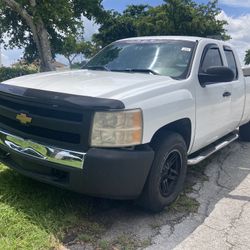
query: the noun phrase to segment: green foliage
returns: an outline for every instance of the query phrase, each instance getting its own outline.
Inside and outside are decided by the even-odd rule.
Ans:
[[[90,221],[89,217],[92,215],[93,203],[89,200],[78,194],[70,192],[36,182],[24,177],[0,164],[0,250],[25,249],[39,250],[42,249],[60,249],[61,242],[68,243],[68,236],[75,234],[77,229],[90,235],[96,238],[103,232],[104,228],[103,224]]]
[[[213,0],[205,4],[198,4],[191,0],[164,0],[165,3],[156,7],[151,7],[147,5],[130,5],[122,14],[112,11],[107,12],[108,16],[99,29],[99,33],[94,35],[94,40],[97,45],[102,47],[114,41],[122,38],[131,37],[151,35],[174,35],[197,36],[205,37],[210,36],[220,36],[225,40],[229,39],[230,37],[226,35],[226,31],[224,25],[228,23],[217,19],[217,15],[222,11],[217,6],[219,1]]]
[[[78,41],[74,36],[69,36],[65,38],[63,42],[62,47],[59,53],[63,55],[68,61],[71,69],[73,66],[73,62],[76,57],[76,56],[81,54],[84,55],[85,58],[90,58],[95,52],[95,48],[91,42],[82,40]]]
[[[37,70],[28,68],[29,67],[16,67],[12,68],[8,67],[4,67],[0,68],[0,82],[6,81],[6,80],[17,77],[29,74],[37,73]]]
[[[246,65],[249,65],[250,63],[250,49],[246,51],[245,59],[244,60]]]
[[[70,1],[66,0],[55,1],[47,0],[36,0],[36,6],[33,8],[30,0],[15,0],[27,14],[31,16],[35,25],[41,21],[42,21],[48,33],[53,57],[55,57],[55,54],[60,52],[63,46],[65,37],[78,35],[80,29],[82,31],[82,14],[88,18],[94,18],[97,22],[101,21],[104,15],[103,8],[101,4],[102,0],[74,0]],[[4,46],[9,48],[18,47],[25,47],[24,59],[31,62],[38,58],[38,50],[33,38],[33,32],[25,19],[22,17],[12,8],[8,7],[4,0],[0,0],[0,42],[4,42],[4,35],[8,37],[8,42]]]

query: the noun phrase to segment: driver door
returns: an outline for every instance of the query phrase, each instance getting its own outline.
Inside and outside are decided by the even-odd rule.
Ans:
[[[208,85],[202,87],[201,85],[196,86],[196,136],[194,148],[197,150],[202,148],[208,145],[222,137],[230,132],[230,128],[231,102],[232,82],[219,82]],[[220,49],[217,44],[208,44],[204,49],[203,54],[201,59],[199,72],[202,73],[206,72],[206,69],[212,66],[222,66],[224,65]]]

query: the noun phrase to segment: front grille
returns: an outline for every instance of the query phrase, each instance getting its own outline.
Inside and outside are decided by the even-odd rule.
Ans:
[[[32,135],[39,136],[43,138],[51,139],[64,142],[73,143],[80,143],[80,134],[73,133],[69,133],[65,131],[64,132],[37,126],[26,126],[19,123],[21,122],[15,121],[13,120],[0,115],[0,122],[4,124],[11,128],[16,129],[24,133]]]
[[[36,114],[42,116],[66,120],[72,121],[81,122],[83,117],[82,114],[71,112],[62,111],[58,110],[55,110],[47,108],[37,107],[29,105],[18,103],[18,109],[21,110],[29,110],[29,113],[32,114]],[[17,107],[17,103],[16,103],[12,101],[0,99],[0,106],[5,107],[7,107],[15,110]]]
[[[46,100],[39,100],[39,102],[23,97],[7,94],[0,92],[0,128],[23,138],[33,140],[49,145],[54,145],[60,148],[62,148],[79,151],[83,151],[87,150],[91,118],[93,113],[80,107],[72,109],[73,108],[66,105],[58,104],[57,102],[51,103],[46,102]],[[17,114],[21,113],[25,113],[30,117],[32,117],[32,122],[27,125],[21,124],[16,118]]]

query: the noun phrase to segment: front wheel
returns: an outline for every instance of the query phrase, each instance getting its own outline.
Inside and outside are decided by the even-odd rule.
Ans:
[[[149,175],[142,194],[139,201],[142,206],[148,210],[155,212],[159,212],[166,206],[173,202],[179,195],[183,188],[186,175],[187,167],[187,149],[186,144],[182,136],[176,133],[172,132],[168,132],[159,136],[153,144],[153,147],[155,152],[155,156]]]

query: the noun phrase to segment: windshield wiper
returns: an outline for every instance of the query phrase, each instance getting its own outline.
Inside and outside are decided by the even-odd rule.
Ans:
[[[110,71],[110,69],[108,67],[100,65],[95,65],[97,66],[84,66],[83,69],[97,70],[101,70]]]
[[[150,73],[155,75],[159,75],[160,74],[155,71],[151,69],[122,69],[120,70],[113,70],[111,71],[126,72],[133,72],[137,73],[135,72],[144,73]]]
[[[131,68],[125,69],[112,69],[112,70],[110,69],[106,66],[101,65],[97,65],[95,66],[84,66],[83,69],[98,70],[112,71],[123,72],[133,72],[137,73],[135,72],[144,73],[150,73],[155,75],[159,75],[160,74],[151,69],[129,69]]]

